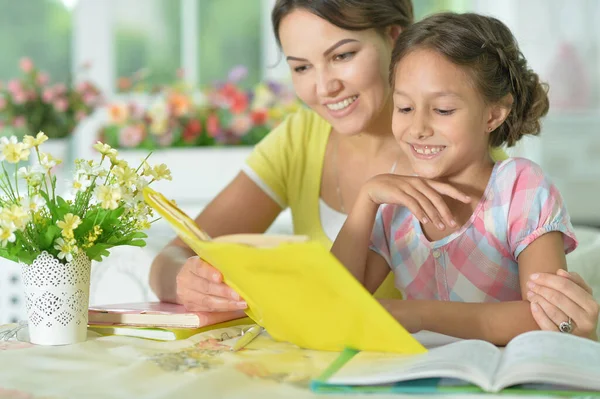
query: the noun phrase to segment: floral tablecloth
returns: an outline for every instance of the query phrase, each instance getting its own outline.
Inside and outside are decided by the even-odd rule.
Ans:
[[[334,360],[338,353],[303,350],[293,345],[274,341],[265,332],[240,352],[231,352],[230,348],[239,337],[244,325],[201,333],[186,340],[163,342],[120,336],[100,337],[90,331],[87,342],[68,346],[44,347],[17,340],[0,341],[0,399],[15,398],[48,399],[78,398],[149,398],[234,398],[245,399],[292,398],[296,399],[323,397],[330,399],[346,396],[313,394],[308,387],[309,381],[318,375]],[[368,398],[398,398],[400,395],[367,395]],[[363,395],[351,395],[356,399]]]

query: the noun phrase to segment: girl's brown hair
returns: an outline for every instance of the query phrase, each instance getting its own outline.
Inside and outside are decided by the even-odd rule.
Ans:
[[[470,13],[461,14],[451,13],[441,13],[429,17],[411,26],[400,35],[393,51],[390,69],[390,81],[393,87],[396,66],[407,54],[418,49],[428,49],[438,52],[455,64],[466,67],[475,84],[487,102],[491,104],[496,103],[508,94],[512,95],[513,101],[511,110],[506,120],[490,134],[490,145],[496,147],[506,144],[512,147],[524,134],[538,135],[541,129],[540,118],[546,114],[549,108],[548,85],[539,81],[539,76],[528,67],[527,62],[520,50],[516,40],[508,27],[496,18]]]
[[[398,25],[404,29],[412,24],[414,20],[412,0],[277,0],[271,15],[273,29],[277,42],[281,47],[279,28],[282,19],[294,10],[299,9],[304,9],[340,28],[348,30],[358,30],[375,29],[381,32],[389,26]]]

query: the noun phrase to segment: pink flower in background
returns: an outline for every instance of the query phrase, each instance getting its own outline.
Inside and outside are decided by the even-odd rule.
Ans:
[[[37,76],[37,83],[42,86],[46,85],[49,81],[49,76],[48,74],[44,72],[40,72]]]
[[[184,79],[185,77],[185,69],[181,68],[178,68],[176,72],[176,75],[178,79]]]
[[[170,147],[173,142],[174,137],[172,129],[169,129],[169,130],[162,134],[156,137],[159,144],[164,147]]]
[[[92,92],[87,92],[83,95],[82,100],[84,103],[85,104],[89,106],[94,106],[96,103],[98,99],[98,95]]]
[[[13,96],[12,101],[16,104],[20,105],[25,103],[27,99],[27,96],[25,92],[23,91],[19,91],[14,93],[13,92]]]
[[[60,95],[66,92],[67,90],[67,88],[65,84],[63,83],[58,83],[54,85],[54,91],[56,95]]]
[[[21,84],[18,80],[14,79],[13,79],[9,81],[7,85],[8,90],[13,94],[16,92],[20,92],[23,90]]]
[[[140,125],[132,125],[121,129],[119,136],[119,144],[124,147],[130,148],[138,146],[144,138],[144,128]]]
[[[25,117],[21,116],[19,116],[14,119],[13,124],[14,127],[19,128],[25,127],[26,123],[26,121]]]
[[[206,124],[206,129],[209,136],[213,138],[218,136],[220,132],[220,123],[218,118],[216,114],[212,114],[207,117]]]
[[[33,63],[30,58],[26,57],[22,57],[19,63],[19,65],[21,70],[26,73],[30,73],[33,69],[34,67]]]
[[[250,116],[246,114],[241,114],[235,116],[232,121],[230,127],[232,133],[237,136],[241,137],[248,133],[252,126],[252,120]]]
[[[64,98],[59,98],[54,101],[54,108],[59,112],[64,112],[68,109],[69,105],[68,101]]]
[[[46,103],[50,103],[54,100],[55,96],[54,90],[51,88],[45,88],[42,94],[42,100]]]

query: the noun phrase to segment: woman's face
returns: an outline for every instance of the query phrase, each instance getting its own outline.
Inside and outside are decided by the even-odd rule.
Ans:
[[[330,123],[337,132],[346,135],[358,134],[367,130],[374,124],[387,102],[390,91],[388,80],[388,70],[393,42],[392,36],[384,37],[373,29],[358,31],[350,31],[342,29],[307,11],[299,9],[292,12],[282,19],[279,32],[283,51],[291,70],[293,83],[297,94],[300,99]]]

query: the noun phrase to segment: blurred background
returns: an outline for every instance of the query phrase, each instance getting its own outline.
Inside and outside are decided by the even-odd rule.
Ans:
[[[91,147],[99,138],[117,148],[125,159],[135,163],[152,149],[154,163],[165,163],[172,169],[174,181],[155,186],[191,214],[196,214],[237,172],[253,145],[286,115],[300,106],[289,85],[289,72],[272,35],[270,17],[273,0],[0,0],[0,136],[31,134],[43,129],[51,138],[46,149],[64,160],[62,185],[67,180],[70,164],[77,157],[87,158],[93,155]],[[574,223],[580,228],[583,245],[577,255],[593,268],[591,279],[599,278],[595,260],[600,261],[600,239],[593,228],[600,228],[600,23],[600,0],[414,0],[417,20],[431,13],[447,10],[462,12],[472,11],[495,16],[510,26],[532,68],[550,85],[551,112],[544,122],[542,136],[525,140],[509,153],[530,158],[543,166],[561,190]],[[91,303],[96,304],[154,299],[147,286],[147,273],[153,256],[173,233],[165,224],[154,224],[146,248],[117,248],[105,262],[94,266]],[[23,317],[19,268],[0,258],[0,323]],[[271,231],[291,232],[289,214],[283,213]]]

